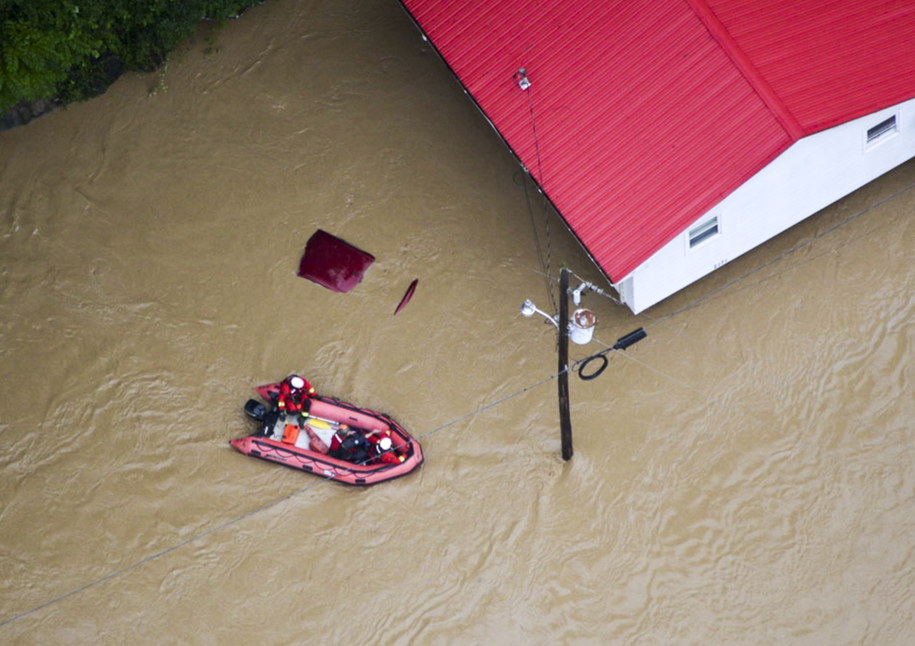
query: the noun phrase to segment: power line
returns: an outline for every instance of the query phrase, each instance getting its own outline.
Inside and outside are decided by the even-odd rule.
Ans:
[[[682,307],[666,315],[656,318],[651,317],[644,313],[638,315],[651,320],[645,327],[652,327],[658,324],[694,308],[736,284],[757,273],[765,268],[831,234],[869,212],[894,200],[906,193],[915,187],[915,181],[853,214],[806,239],[755,267],[700,296]],[[619,305],[620,301],[602,292],[597,292]],[[772,275],[778,275],[792,268],[787,267],[783,270]]]
[[[0,621],[0,628],[127,573],[176,551],[189,544],[228,528],[328,482],[332,478],[323,478],[189,537],[161,550],[33,607]],[[754,268],[701,296],[671,313],[651,321],[646,327],[651,327],[690,310],[715,295],[795,252],[832,233],[868,212],[899,197],[915,187],[914,182],[905,187],[840,221]],[[613,347],[595,339],[605,345],[604,349],[585,358],[574,362],[564,371],[559,371],[531,384],[416,436],[420,440],[440,432],[462,421],[480,414],[558,378],[563,373],[574,369],[593,357],[615,351]],[[687,389],[707,397],[707,393],[702,393],[684,382],[623,352],[623,356]],[[598,290],[598,293],[619,304],[617,299]]]
[[[168,555],[191,543],[237,524],[242,521],[259,514],[278,505],[283,502],[331,481],[333,478],[323,478],[295,490],[287,494],[200,532],[126,566],[120,568],[31,608],[0,621],[0,628],[32,614],[136,569],[146,564]],[[471,417],[478,415],[540,386],[558,377],[558,374],[553,374],[474,410],[442,424],[417,436],[417,440],[428,437]]]
[[[543,260],[543,252],[540,246],[539,236],[536,229],[534,214],[529,195],[526,180],[524,186],[527,205],[538,246],[538,251],[541,255],[541,262],[545,267],[546,275],[551,277],[551,235],[548,200],[543,192],[545,185],[539,138],[537,131],[531,85],[524,68],[520,68],[517,73],[515,79],[526,96],[530,121],[532,138],[534,145],[538,176],[537,181],[543,201],[543,208],[546,245],[546,261]],[[553,310],[556,311],[556,301],[548,279],[547,284],[547,291]]]
[[[183,547],[198,540],[234,525],[246,519],[276,506],[283,502],[322,484],[326,480],[319,480],[251,510],[200,532],[126,566],[122,567],[94,580],[42,603],[34,607],[0,621],[0,627],[7,625],[43,609],[56,604],[78,594],[122,575],[178,550]]]

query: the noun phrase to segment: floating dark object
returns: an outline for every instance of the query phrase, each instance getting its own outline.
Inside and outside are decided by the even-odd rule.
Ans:
[[[410,284],[400,302],[396,308],[394,314],[395,315],[401,311],[410,301],[415,291],[416,287],[418,283],[418,279],[414,279]]]
[[[297,273],[299,277],[305,278],[336,292],[345,293],[353,289],[362,279],[365,271],[375,260],[374,256],[324,231],[319,229],[308,240]]]

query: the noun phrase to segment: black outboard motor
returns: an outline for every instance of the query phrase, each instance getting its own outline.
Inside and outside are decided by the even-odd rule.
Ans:
[[[262,423],[265,419],[267,414],[267,409],[265,405],[253,399],[249,399],[244,406],[245,413],[250,417]]]

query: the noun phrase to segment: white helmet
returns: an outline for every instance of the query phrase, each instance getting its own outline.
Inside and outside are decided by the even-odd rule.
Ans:
[[[290,379],[289,383],[292,388],[297,390],[303,388],[305,383],[303,379],[297,375],[293,375]]]
[[[378,444],[379,449],[384,452],[390,450],[392,445],[392,441],[390,437],[382,437]]]

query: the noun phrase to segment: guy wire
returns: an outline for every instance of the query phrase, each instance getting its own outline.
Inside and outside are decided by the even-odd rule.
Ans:
[[[548,202],[544,191],[545,187],[541,156],[532,96],[532,86],[525,90],[526,93],[530,119],[533,143],[534,143],[538,177],[536,181],[542,198],[546,244],[546,254],[545,269],[547,276],[551,277],[551,235]],[[549,280],[547,286],[549,298],[554,312],[557,308],[556,300]],[[525,181],[525,193],[532,224],[534,223],[534,212],[527,193],[527,184]]]
[[[0,628],[101,584],[118,577],[178,550],[198,540],[235,525],[244,520],[259,514],[299,495],[331,481],[333,478],[325,477],[258,506],[237,516],[221,522],[125,566],[115,570],[28,609],[0,620]],[[558,377],[560,373],[551,375],[451,420],[421,434],[417,435],[417,439],[427,437],[530,391]]]
[[[547,246],[547,255],[544,259],[543,249],[541,242],[528,187],[528,181],[526,178],[527,173],[523,173],[522,177],[525,199],[538,252],[538,256],[541,264],[542,272],[545,277],[545,284],[547,293],[555,312],[555,300],[553,294],[550,272],[550,259],[549,242]],[[547,230],[547,238],[549,238],[549,233]]]
[[[651,321],[644,326],[649,329],[654,326],[694,308],[761,270],[831,234],[865,214],[876,208],[892,201],[915,187],[915,181],[870,205],[833,224],[809,237],[800,241],[790,248],[752,268],[740,275],[713,289],[674,311],[656,318],[648,315],[643,312],[636,315]],[[622,304],[620,300],[599,290],[597,293],[617,304]],[[547,279],[558,284],[558,279],[547,275]],[[776,276],[792,268],[787,267],[781,271],[772,275]],[[582,278],[573,272],[574,276],[584,282]]]
[[[278,505],[283,502],[326,483],[331,478],[325,478],[311,483],[252,509],[240,515],[219,523],[128,565],[110,572],[96,579],[28,609],[0,620],[0,628],[110,580],[114,579],[139,567],[169,554],[199,539],[204,538]],[[798,244],[770,260],[700,297],[676,311],[652,321],[647,327],[651,327],[663,321],[691,309],[707,299],[764,268],[844,226],[867,212],[892,200],[915,187],[912,183]],[[438,426],[417,436],[421,438],[430,436],[542,385],[575,368],[591,357],[587,357],[574,362],[563,370],[550,375],[536,382]],[[674,382],[693,391],[698,392],[682,381],[653,368],[623,352],[624,356],[670,379]],[[591,356],[615,351],[611,345]],[[548,282],[552,278],[547,274]]]

